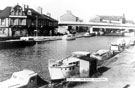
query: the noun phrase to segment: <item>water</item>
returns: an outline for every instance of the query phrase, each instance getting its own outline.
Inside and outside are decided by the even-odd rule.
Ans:
[[[71,52],[76,51],[88,51],[92,52],[101,49],[109,49],[110,45],[111,42],[116,41],[116,40],[121,37],[117,37],[107,36],[108,37],[102,36],[96,36],[98,37],[83,38],[79,38],[75,40],[71,41],[57,40],[59,41],[50,41],[39,44],[37,44],[34,46],[24,48],[12,49],[6,49],[0,50],[0,81],[2,81],[6,79],[10,78],[13,72],[18,71],[25,69],[30,69],[36,72],[45,79],[49,79],[49,75],[47,67],[49,58],[50,59],[60,59],[65,57],[71,54]]]

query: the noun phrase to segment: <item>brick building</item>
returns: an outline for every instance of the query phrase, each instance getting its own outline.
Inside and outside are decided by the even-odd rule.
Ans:
[[[66,23],[71,22],[83,22],[83,20],[82,20],[78,17],[73,14],[72,13],[71,11],[67,10],[67,12],[61,16],[60,17],[59,21],[62,23],[63,22],[68,22]],[[68,25],[68,26],[59,25],[58,33],[59,32],[64,34],[68,32],[66,31],[69,31],[71,33],[85,29],[87,29],[85,27],[77,26],[72,26]]]
[[[68,10],[64,15],[60,16],[60,21],[69,21],[76,22],[81,21],[78,19],[80,18],[72,14],[72,12]]]
[[[6,7],[5,9],[1,10],[0,11],[0,37],[17,37],[31,35],[31,36],[35,35],[35,31],[36,33],[36,34],[40,36],[49,35],[54,35],[55,28],[59,27],[58,26],[58,21],[44,14],[41,14],[36,11],[28,6],[21,7],[21,6],[17,4],[16,6],[12,7]]]

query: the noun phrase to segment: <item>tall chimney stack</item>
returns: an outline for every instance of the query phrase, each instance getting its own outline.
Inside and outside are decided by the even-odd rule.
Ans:
[[[37,10],[41,15],[42,13],[42,9],[43,11],[42,7],[39,6],[37,9]]]
[[[26,5],[24,3],[23,11],[27,10],[26,9]]]
[[[29,5],[27,5],[27,10],[29,7]]]

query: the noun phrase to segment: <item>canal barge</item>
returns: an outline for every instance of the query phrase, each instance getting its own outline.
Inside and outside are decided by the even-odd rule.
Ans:
[[[93,75],[95,72],[96,74],[97,68],[97,59],[91,58],[90,57],[90,52],[80,51],[75,51],[77,52],[72,52],[72,55],[68,57],[61,60],[58,60],[54,62],[50,61],[49,62],[48,67],[50,76],[52,81],[55,81],[64,79],[72,77],[89,77]]]
[[[4,49],[15,48],[19,48],[28,46],[32,46],[36,44],[36,42],[32,40],[27,40],[29,41],[23,40],[17,39],[19,40],[12,40],[0,41],[0,49]]]
[[[115,55],[123,51],[124,50],[124,46],[121,45],[117,43],[112,43],[110,47],[110,51],[114,52],[113,53],[113,55]]]
[[[105,60],[107,60],[113,56],[113,52],[109,50],[101,49],[102,50],[98,50],[94,52],[89,56],[92,58],[94,58],[98,60],[97,64],[98,66],[102,65]]]

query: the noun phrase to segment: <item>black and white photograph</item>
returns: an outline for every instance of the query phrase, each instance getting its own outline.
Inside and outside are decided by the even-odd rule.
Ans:
[[[0,0],[0,88],[135,88],[135,5],[134,0]]]

